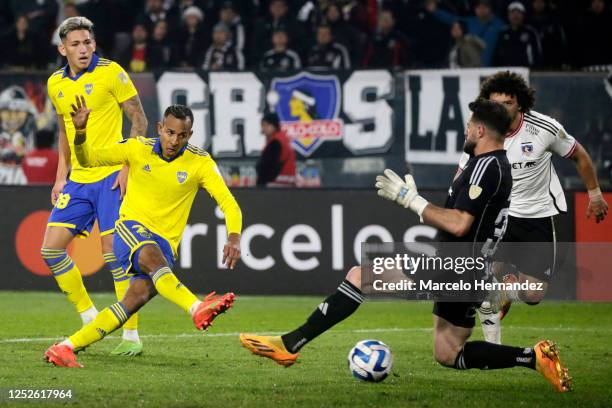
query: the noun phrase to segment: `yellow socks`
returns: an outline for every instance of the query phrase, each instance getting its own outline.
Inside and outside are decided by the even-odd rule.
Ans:
[[[123,270],[120,264],[112,252],[103,254],[104,259],[113,277],[116,296],[118,301],[122,300],[130,284],[131,276],[125,272]],[[124,331],[127,330],[137,330],[138,326],[138,313],[135,313],[127,320],[123,326]]]
[[[79,350],[92,344],[100,340],[117,329],[128,320],[130,315],[122,303],[118,302],[105,309],[98,313],[97,317],[90,323],[86,325],[74,334],[68,339],[75,350]]]
[[[177,305],[190,314],[190,309],[193,304],[198,301],[198,298],[186,287],[178,280],[169,267],[162,267],[154,273],[152,279],[156,289],[159,294]]]
[[[93,308],[95,309],[93,304],[83,284],[81,274],[78,268],[68,254],[65,249],[56,249],[42,248],[41,252],[43,259],[51,270],[60,288],[79,313],[83,314]]]

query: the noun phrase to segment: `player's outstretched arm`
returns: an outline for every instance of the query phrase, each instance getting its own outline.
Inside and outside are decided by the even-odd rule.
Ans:
[[[464,235],[469,231],[474,220],[474,216],[464,210],[441,208],[430,203],[425,199],[419,195],[413,177],[409,174],[405,176],[405,181],[400,178],[396,173],[389,169],[385,169],[384,174],[376,177],[376,187],[378,190],[378,195],[411,210],[419,216],[422,222],[460,237]]]
[[[575,163],[577,171],[584,183],[589,193],[589,203],[586,214],[588,219],[593,214],[597,223],[604,220],[607,215],[608,209],[608,205],[603,196],[599,187],[596,171],[589,154],[580,143],[576,142],[577,144],[575,150],[569,158]]]
[[[223,252],[223,263],[232,270],[240,258],[240,243],[242,224],[242,212],[237,202],[232,194],[229,190],[215,163],[209,156],[202,159],[205,161],[200,181],[200,186],[206,189],[209,194],[213,197],[219,206],[225,217],[226,227],[228,234],[228,241],[225,246]]]
[[[81,95],[77,95],[75,103],[71,105],[72,109],[71,115],[75,130],[74,148],[76,157],[80,165],[84,167],[93,167],[114,165],[121,164],[128,164],[129,160],[129,146],[125,143],[119,143],[112,147],[103,149],[91,149],[88,144],[86,130],[88,118],[91,110],[87,108],[85,98]]]

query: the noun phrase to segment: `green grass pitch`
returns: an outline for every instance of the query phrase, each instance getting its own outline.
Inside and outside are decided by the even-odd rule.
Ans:
[[[307,346],[303,351],[298,364],[286,369],[269,360],[256,357],[240,346],[238,332],[282,332],[300,325],[322,298],[300,297],[238,297],[233,309],[218,319],[207,334],[197,332],[184,312],[161,298],[154,299],[141,313],[141,331],[146,353],[136,358],[114,357],[107,355],[120,340],[115,334],[94,345],[78,356],[85,369],[62,369],[47,365],[41,358],[46,347],[78,328],[80,321],[66,300],[58,293],[0,292],[0,388],[3,394],[0,405],[29,406],[29,402],[9,402],[6,398],[8,388],[73,388],[76,402],[61,406],[114,407],[235,407],[239,406],[326,407],[352,406],[407,407],[514,407],[612,406],[612,354],[610,337],[612,333],[612,304],[600,304],[548,302],[535,307],[515,305],[504,322],[503,341],[507,344],[530,346],[548,337],[560,345],[563,358],[574,378],[575,392],[558,395],[537,372],[522,368],[488,371],[472,370],[461,372],[439,366],[432,359],[431,304],[406,302],[366,302],[356,314]],[[381,384],[361,383],[350,376],[346,360],[349,349],[358,341],[367,338],[380,339],[390,346],[394,355],[394,373]],[[97,294],[92,297],[100,309],[114,301],[110,294]],[[482,339],[479,327],[473,338]],[[43,406],[56,406],[46,401]]]

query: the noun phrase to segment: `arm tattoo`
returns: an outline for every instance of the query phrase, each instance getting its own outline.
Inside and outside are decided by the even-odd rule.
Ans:
[[[129,119],[131,123],[131,127],[130,136],[128,136],[132,138],[138,136],[145,136],[147,130],[148,122],[144,113],[142,105],[138,95],[136,95],[124,101],[121,105],[124,111]]]

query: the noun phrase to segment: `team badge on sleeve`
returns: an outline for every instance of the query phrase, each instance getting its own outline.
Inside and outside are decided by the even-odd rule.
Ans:
[[[118,78],[123,84],[127,84],[129,80],[127,74],[123,71],[119,73]]]
[[[524,156],[529,156],[532,154],[534,147],[533,143],[531,142],[524,142],[526,143],[521,143],[521,150]]]
[[[469,198],[473,200],[479,197],[482,192],[482,188],[480,186],[476,185],[470,185],[469,191],[468,192]]]
[[[187,172],[182,171],[178,171],[177,174],[177,179],[180,184],[184,183],[187,178],[188,175]]]

